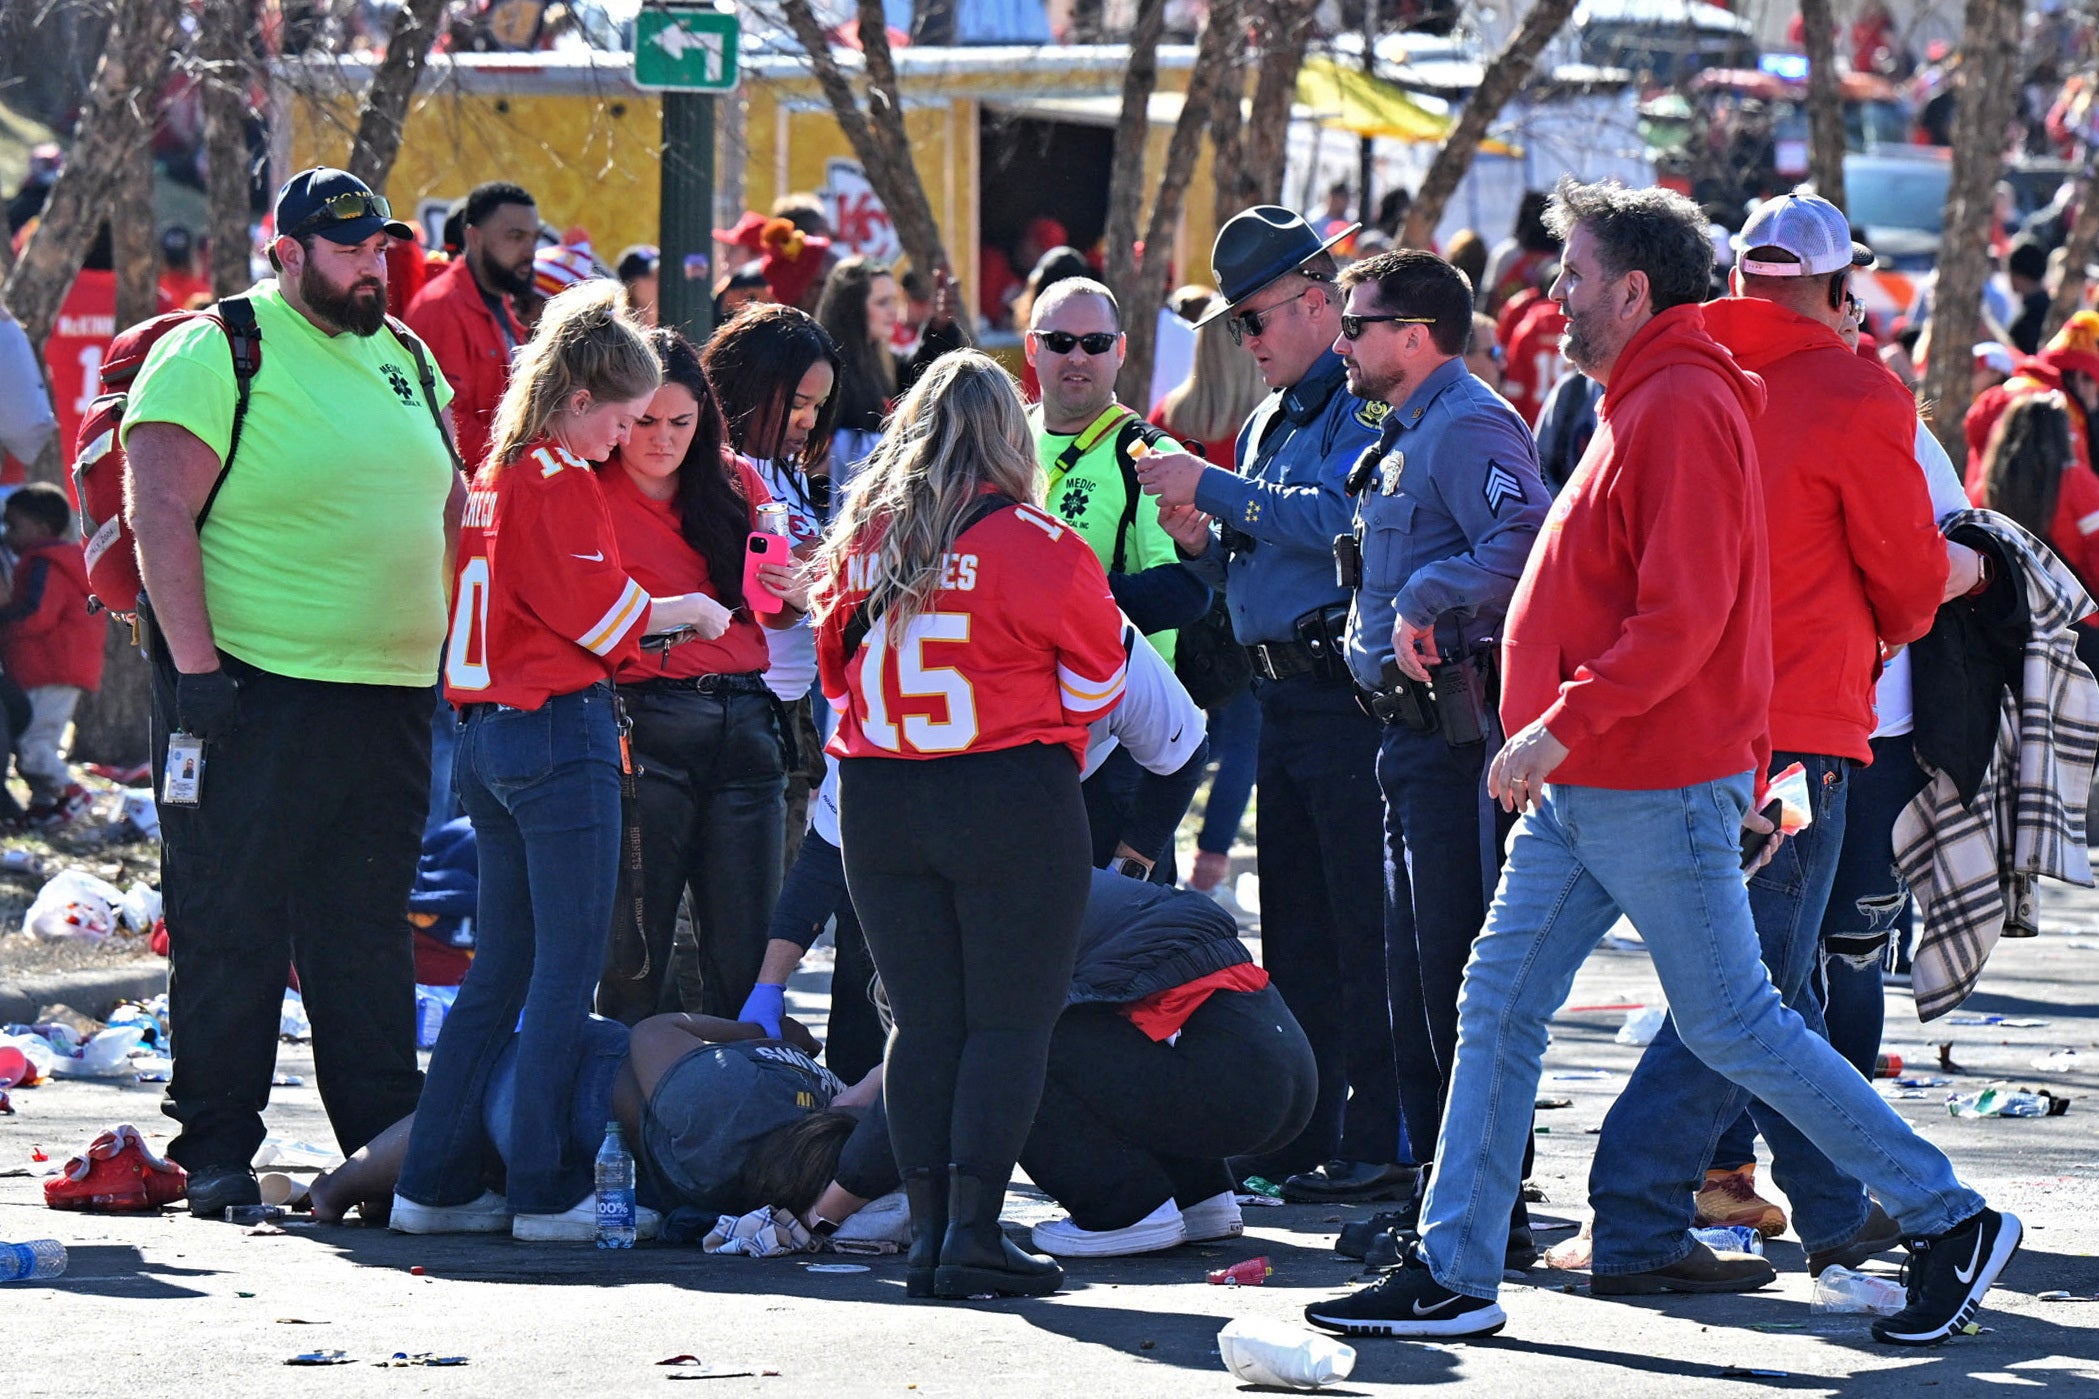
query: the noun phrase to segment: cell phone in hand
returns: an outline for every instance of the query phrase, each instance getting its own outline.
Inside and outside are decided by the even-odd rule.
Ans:
[[[755,612],[776,613],[782,610],[784,602],[767,588],[760,579],[759,569],[766,564],[793,565],[792,543],[782,535],[754,531],[748,537],[743,581],[745,598]]]
[[[1741,836],[1741,868],[1747,870],[1754,864],[1765,847],[1777,832],[1783,809],[1783,801],[1774,797],[1760,809],[1759,814],[1773,825],[1773,832],[1758,832],[1744,829]]]

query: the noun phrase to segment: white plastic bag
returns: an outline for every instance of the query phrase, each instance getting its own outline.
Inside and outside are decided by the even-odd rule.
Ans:
[[[162,894],[143,883],[134,883],[124,893],[115,910],[120,921],[134,934],[143,935],[150,933],[155,922],[161,917],[163,909]]]
[[[1645,1047],[1653,1042],[1667,1017],[1667,1006],[1643,1006],[1625,1013],[1624,1022],[1615,1037],[1616,1044]]]
[[[115,906],[123,900],[123,892],[108,882],[79,870],[67,870],[47,881],[23,917],[23,932],[48,939],[83,938],[98,941],[108,936],[116,924]]]
[[[1276,1320],[1261,1318],[1236,1318],[1218,1333],[1219,1352],[1227,1370],[1248,1383],[1309,1390],[1350,1375],[1357,1356],[1353,1348],[1336,1340]]]
[[[296,1041],[303,1041],[311,1037],[311,1025],[303,1006],[303,998],[298,991],[287,989],[284,994],[280,1014],[280,1037]]]
[[[100,1030],[84,1045],[80,1056],[60,1058],[55,1063],[55,1076],[63,1078],[131,1078],[137,1073],[130,1061],[130,1055],[141,1047],[142,1040],[137,1026],[117,1026]]]

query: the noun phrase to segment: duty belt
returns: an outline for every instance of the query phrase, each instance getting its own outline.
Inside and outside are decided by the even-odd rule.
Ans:
[[[744,693],[770,693],[761,671],[727,674],[709,674],[687,677],[652,677],[637,681],[619,683],[619,691],[624,694],[640,694],[682,692],[695,692],[705,695]]]
[[[1247,648],[1255,674],[1272,681],[1282,680],[1313,671],[1317,665],[1311,647],[1301,642],[1254,643]]]

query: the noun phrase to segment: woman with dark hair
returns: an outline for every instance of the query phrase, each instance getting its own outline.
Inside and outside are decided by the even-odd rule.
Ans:
[[[830,272],[815,317],[836,344],[840,358],[837,425],[831,449],[832,479],[841,486],[872,452],[893,402],[938,355],[969,343],[954,318],[952,285],[943,271],[935,273],[933,308],[917,350],[908,358],[897,355],[891,344],[902,310],[902,293],[891,266],[875,259],[855,256],[843,260]]]
[[[743,592],[746,544],[771,498],[754,468],[727,452],[723,428],[697,349],[675,329],[659,328],[649,334],[664,380],[628,440],[599,471],[621,556],[633,577],[653,594],[701,593],[717,602],[730,617],[721,636],[629,659],[614,676],[630,722],[642,855],[639,888],[625,871],[597,1001],[599,1012],[632,1025],[657,1010],[667,976],[680,898],[690,892],[705,990],[700,1011],[732,1016],[751,989],[766,942],[765,930],[780,879],[787,753],[785,719],[763,676],[771,663],[764,630],[795,626],[806,610],[807,590],[789,565],[765,564],[759,579],[784,605],[778,611],[756,612]]]
[[[812,1234],[829,1234],[868,1201],[890,1194],[898,1185],[880,1102],[882,1072],[879,1066],[850,1087],[813,1061],[820,1048],[805,1026],[788,1019],[772,1039],[757,1027],[698,1014],[656,1016],[630,1028],[596,1018],[586,1024],[582,1066],[556,1104],[575,1149],[594,1153],[609,1121],[618,1121],[635,1155],[643,1225],[653,1235],[663,1212],[686,1207],[710,1217],[774,1207],[792,1212]],[[369,1218],[389,1199],[417,1118],[413,1113],[382,1132],[341,1166],[314,1179],[306,1193],[318,1222],[340,1222],[353,1206]],[[546,1096],[546,1085],[519,1078],[515,1046],[504,1049],[488,1079],[480,1110],[494,1161],[473,1163],[493,1192],[503,1184],[499,1161],[515,1169],[512,1105],[522,1095]]]
[[[2069,407],[2060,393],[2051,392],[2014,399],[1993,428],[1979,469],[1971,478],[1967,494],[1974,505],[2006,515],[2052,548],[2089,589],[2099,585],[2099,504],[2099,477],[2079,459]],[[2088,666],[2099,665],[2099,627],[2080,621],[2077,650]]]
[[[754,303],[718,329],[701,352],[702,365],[722,415],[730,448],[758,474],[774,502],[787,508],[780,530],[790,539],[797,559],[809,559],[834,513],[836,492],[830,473],[830,446],[837,420],[843,365],[837,345],[812,316],[786,304]],[[790,712],[791,754],[786,797],[785,857],[790,863],[806,825],[809,794],[821,779],[820,738],[813,705],[816,689],[816,650],[812,631],[799,617],[792,627],[765,632],[770,658],[765,683]]]

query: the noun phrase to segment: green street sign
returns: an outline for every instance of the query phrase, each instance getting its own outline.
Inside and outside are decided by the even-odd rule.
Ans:
[[[654,90],[713,93],[733,91],[739,84],[740,23],[734,12],[709,5],[652,5],[638,12],[634,54],[634,81],[638,87]]]

